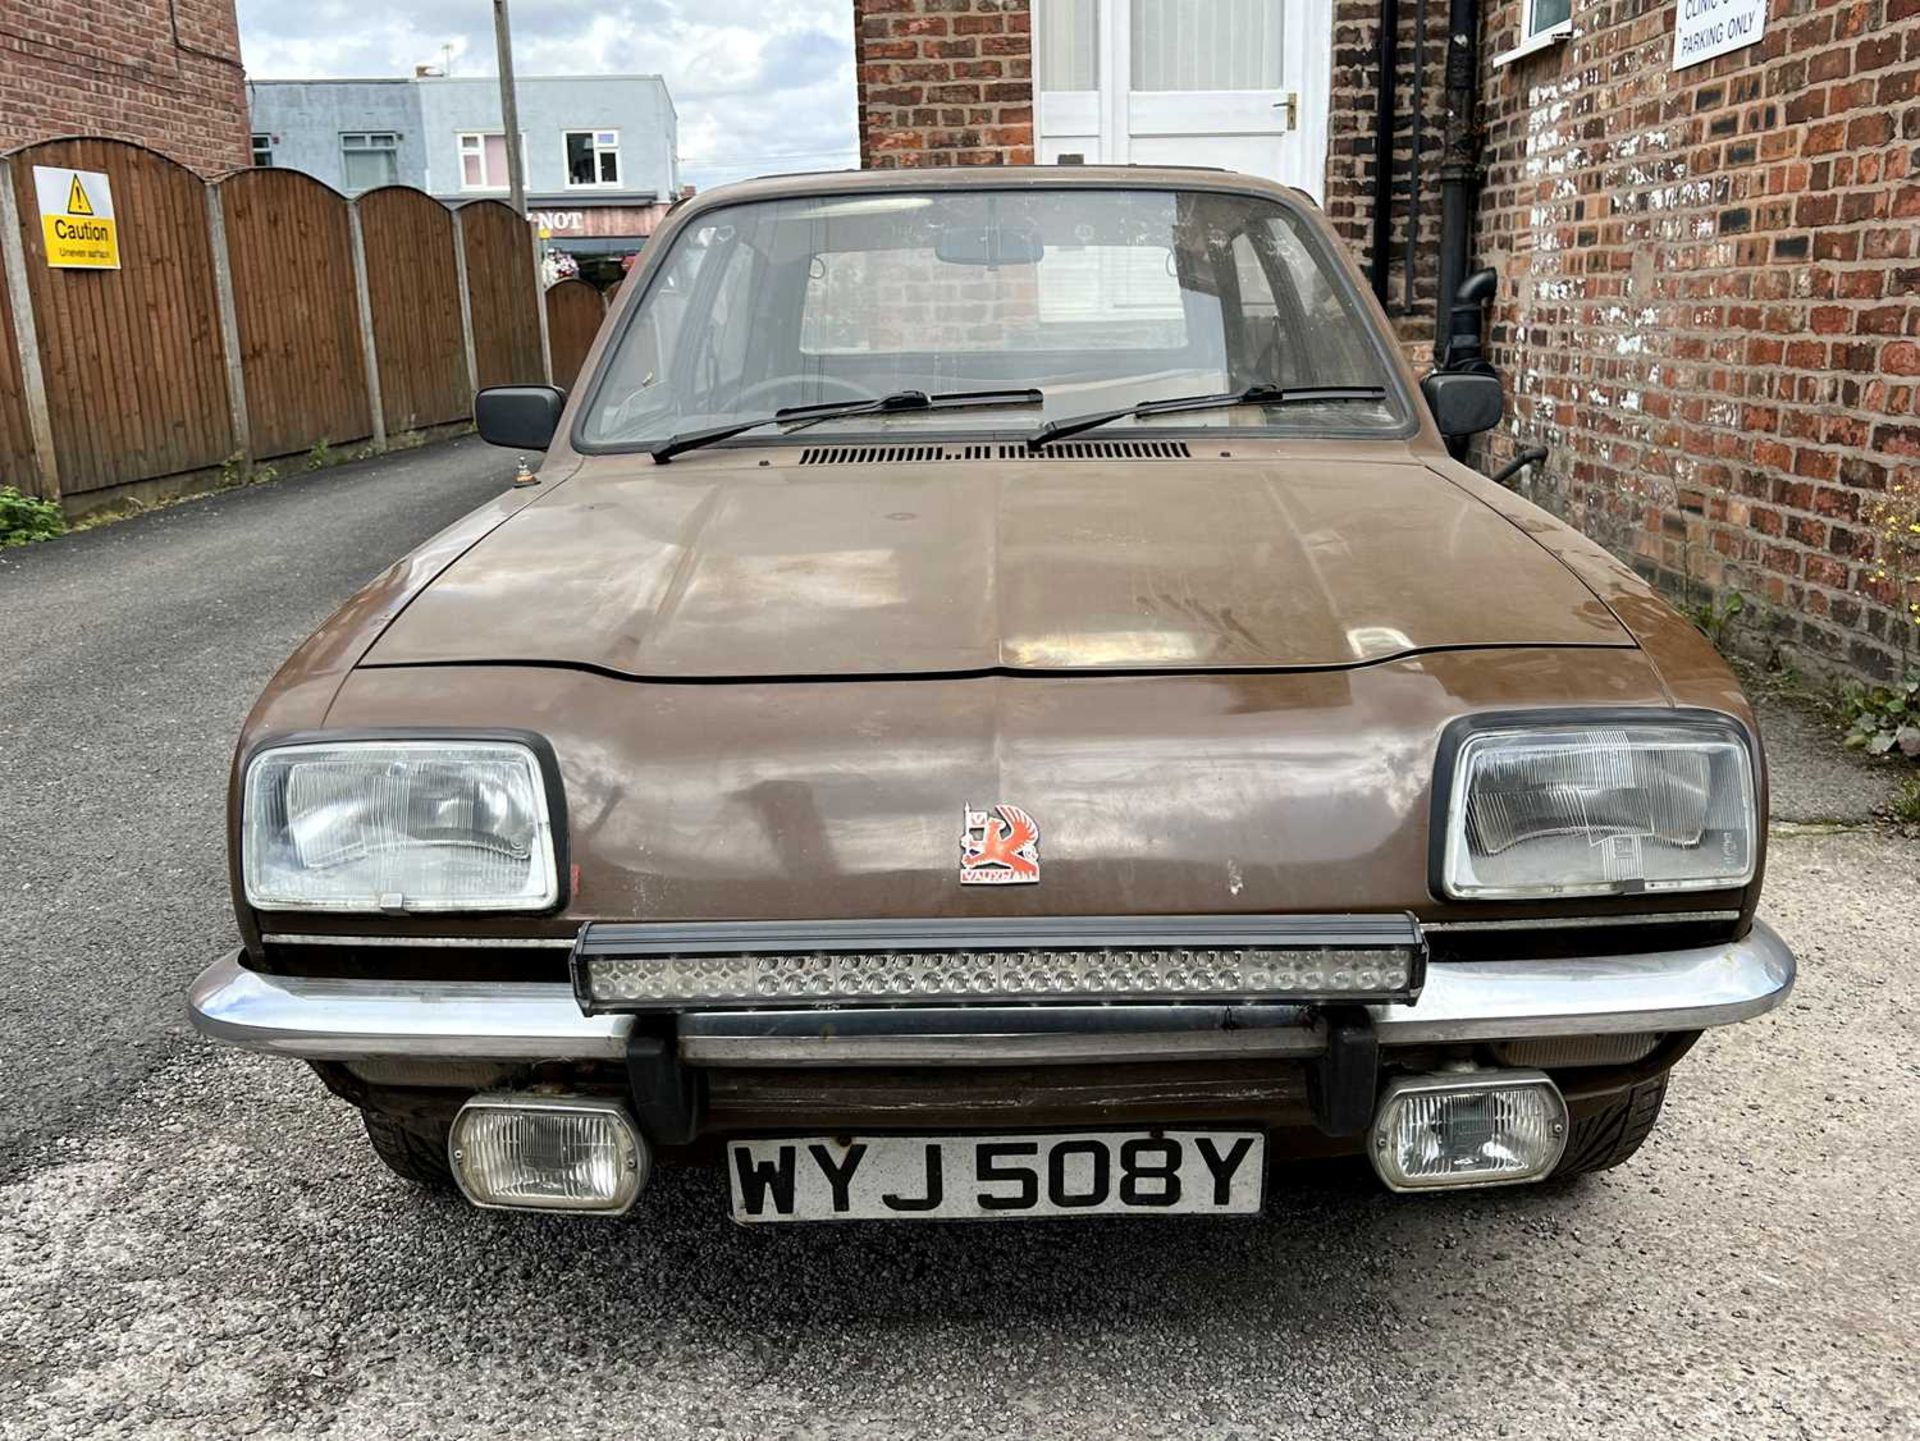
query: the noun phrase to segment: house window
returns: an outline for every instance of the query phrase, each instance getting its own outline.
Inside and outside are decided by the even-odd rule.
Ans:
[[[251,134],[251,164],[256,167],[271,168],[274,164],[272,135],[263,133]]]
[[[505,137],[503,132],[468,132],[458,135],[462,190],[505,190],[509,188],[509,180]],[[521,139],[523,174],[525,166],[525,137],[523,132]]]
[[[354,193],[399,182],[398,159],[399,136],[391,132],[342,133],[341,139],[344,189]]]
[[[564,133],[567,183],[570,188],[618,186],[620,182],[620,162],[619,135],[617,131],[568,131]]]
[[[1527,0],[1527,21],[1525,39],[1531,39],[1549,32],[1570,28],[1571,0]]]
[[[1524,0],[1523,15],[1523,31],[1518,44],[1506,52],[1493,56],[1489,63],[1491,67],[1497,69],[1561,43],[1572,34],[1571,14],[1572,0]]]

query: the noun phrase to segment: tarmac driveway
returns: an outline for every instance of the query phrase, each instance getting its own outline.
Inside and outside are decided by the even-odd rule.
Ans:
[[[735,1229],[717,1174],[665,1171],[624,1222],[571,1221],[480,1212],[411,1190],[372,1160],[353,1117],[300,1066],[220,1051],[191,1039],[180,1012],[186,983],[230,938],[219,816],[230,742],[251,697],[283,654],[363,578],[506,483],[512,458],[465,442],[229,494],[0,559],[0,1344],[0,1436],[985,1436],[1909,1436],[1920,1433],[1919,1023],[1908,993],[1920,943],[1920,846],[1866,820],[1880,775],[1853,769],[1791,713],[1769,726],[1780,787],[1766,913],[1801,953],[1801,987],[1774,1017],[1707,1037],[1679,1071],[1662,1127],[1628,1168],[1572,1185],[1434,1198],[1393,1198],[1347,1167],[1288,1175],[1259,1221]]]

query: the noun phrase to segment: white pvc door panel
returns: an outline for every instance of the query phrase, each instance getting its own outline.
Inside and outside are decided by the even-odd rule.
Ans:
[[[1044,164],[1075,154],[1090,163],[1204,165],[1243,171],[1299,186],[1318,196],[1323,188],[1331,34],[1331,0],[1035,0],[1037,155]]]

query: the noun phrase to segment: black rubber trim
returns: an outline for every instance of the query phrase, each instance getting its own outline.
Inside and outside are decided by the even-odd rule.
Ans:
[[[707,1079],[704,1074],[680,1061],[676,1024],[673,1017],[657,1017],[636,1025],[627,1040],[626,1061],[630,1094],[641,1131],[648,1140],[660,1145],[683,1146],[692,1142],[699,1133],[705,1112]]]
[[[1327,1049],[1306,1064],[1307,1095],[1316,1127],[1325,1135],[1339,1137],[1358,1135],[1370,1126],[1374,1113],[1380,1072],[1378,1040],[1368,1012],[1360,1006],[1328,1006],[1323,1013],[1327,1029]]]
[[[556,899],[548,906],[515,910],[412,912],[408,914],[434,917],[549,915],[563,910],[569,902],[571,874],[568,815],[565,790],[556,753],[545,735],[519,728],[434,726],[430,727],[352,727],[308,729],[267,735],[249,747],[242,758],[238,778],[243,807],[252,765],[263,752],[302,745],[395,741],[438,741],[456,743],[480,741],[508,742],[523,745],[534,754],[543,782],[552,833],[556,879]],[[245,894],[244,866],[239,853],[244,844],[244,813],[235,842],[236,897],[256,918],[285,917],[307,930],[324,929],[327,920],[365,917],[375,913],[319,910],[277,911],[254,907]]]
[[[1549,896],[1500,901],[1482,897],[1452,897],[1445,888],[1445,852],[1453,786],[1460,751],[1470,735],[1489,730],[1577,725],[1654,723],[1718,727],[1740,741],[1746,749],[1754,791],[1757,829],[1764,830],[1765,818],[1758,813],[1761,779],[1759,746],[1755,734],[1734,715],[1698,707],[1586,706],[1491,711],[1459,717],[1448,724],[1442,732],[1434,765],[1428,840],[1428,892],[1442,903],[1531,904],[1557,899]],[[1743,884],[1686,891],[1659,891],[1655,895],[1709,899],[1717,893],[1740,894],[1753,884],[1751,879]],[[1632,890],[1561,899],[1566,905],[1648,894]],[[1695,900],[1694,907],[1705,906],[1705,900]],[[1763,838],[1754,836],[1756,848]]]

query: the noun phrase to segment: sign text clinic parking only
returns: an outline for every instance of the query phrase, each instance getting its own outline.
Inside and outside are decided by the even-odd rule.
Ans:
[[[118,237],[109,180],[105,173],[35,165],[33,172],[48,265],[57,268],[120,268]]]

